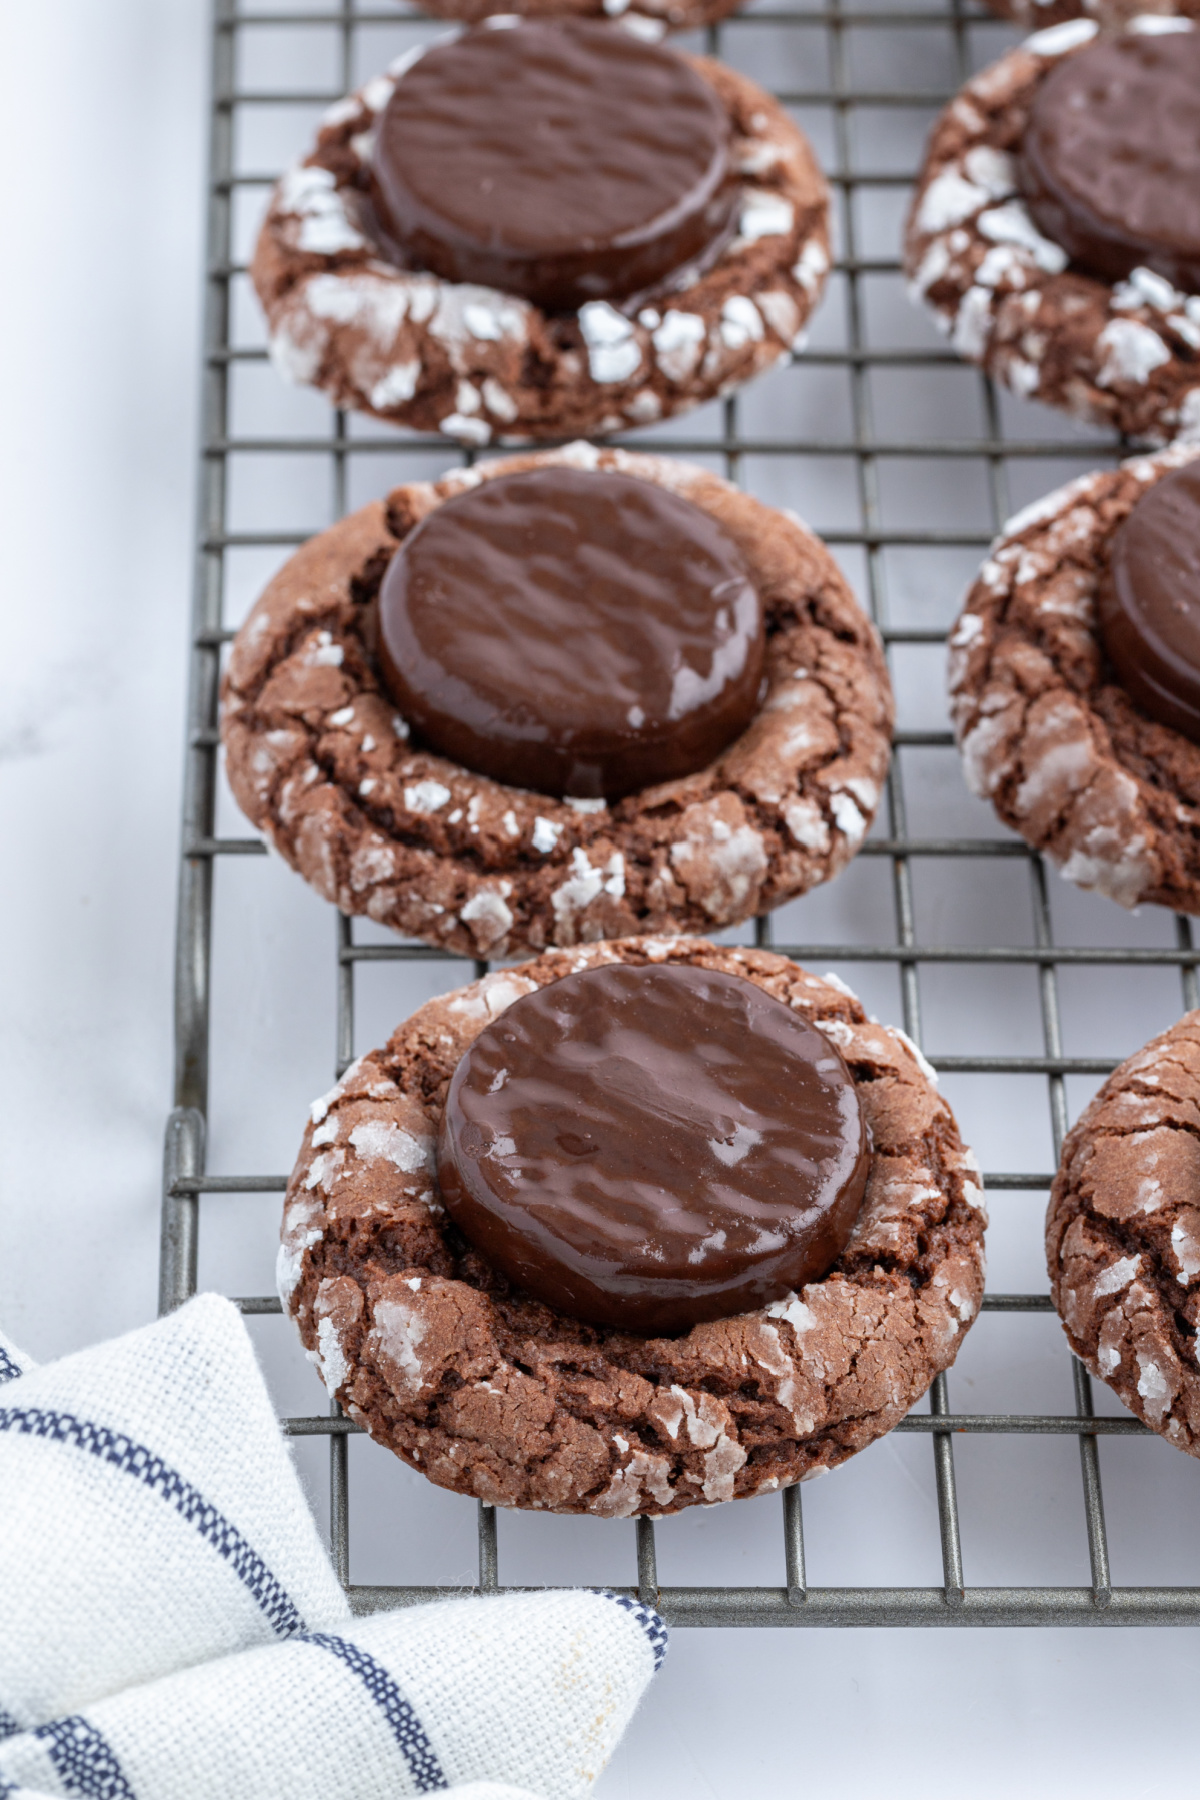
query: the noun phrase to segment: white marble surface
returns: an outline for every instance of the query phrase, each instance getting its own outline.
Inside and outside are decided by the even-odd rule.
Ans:
[[[206,44],[203,0],[66,0],[39,6],[0,0],[0,396],[0,593],[5,614],[0,688],[0,1322],[41,1358],[144,1321],[154,1309],[161,1127],[170,1099],[171,950],[193,486]],[[1150,1794],[1188,1776],[1200,1645],[1196,1631],[824,1632],[678,1632],[664,1671],[600,1788],[609,1800],[779,1792],[914,1797],[944,1786],[972,1796]],[[212,1155],[215,1168],[285,1168],[304,1102],[329,1081],[332,925],[327,910],[277,863],[242,862],[219,876]],[[956,1449],[968,1581],[1086,1580],[1076,1445],[961,1439]],[[811,1579],[820,1583],[936,1581],[939,1566],[929,1443],[912,1437],[887,1440],[805,1494]],[[474,1512],[360,1440],[351,1444],[355,1580],[471,1579]],[[1106,1444],[1102,1456],[1117,1581],[1200,1581],[1200,1468],[1161,1444]],[[1066,1363],[1055,1321],[984,1319],[950,1380],[963,1405],[1067,1409]],[[659,1528],[660,1572],[670,1582],[781,1580],[777,1501],[765,1500],[688,1516]],[[505,1515],[499,1529],[504,1580],[631,1579],[631,1526]],[[1019,977],[943,979],[924,978],[927,1046],[1038,1049],[1035,991]],[[1064,981],[1068,1050],[1124,1054],[1178,1012],[1178,985],[1145,972]],[[963,1077],[947,1086],[968,1132],[990,1167],[1046,1166],[1045,1100],[1041,1087]],[[928,936],[1027,941],[1028,900],[1003,865],[946,885],[922,872],[917,900]],[[275,1200],[212,1202],[205,1214],[201,1277],[234,1293],[268,1286]],[[886,866],[864,862],[793,913],[793,930],[831,942],[889,934]],[[990,1243],[995,1288],[1040,1288],[1039,1197],[998,1196]],[[1055,890],[1056,927],[1081,942],[1168,943],[1169,923]],[[327,502],[299,466],[242,477],[234,505],[315,527]],[[913,774],[913,827],[991,829],[945,759]],[[316,1410],[323,1398],[282,1320],[253,1323],[281,1405]],[[917,399],[876,394],[877,425],[887,429],[889,405],[943,433],[972,429],[958,371]],[[810,407],[835,431],[840,402],[819,374],[791,372],[746,403],[765,430],[783,407]],[[376,978],[360,988],[360,1049],[445,975]],[[911,567],[896,574],[894,602],[916,622],[946,616],[958,572]],[[811,468],[790,501],[821,525],[845,515],[849,491],[833,463]],[[937,669],[916,654],[897,665],[901,706],[910,722],[939,715]],[[319,402],[277,391],[264,370],[245,402],[261,419],[318,420]],[[948,463],[937,475],[948,521],[977,506],[970,472]],[[891,977],[844,965],[876,1010],[897,1016]],[[913,507],[907,472],[883,473],[886,505]],[[1050,462],[1019,470],[1032,495],[1069,471]],[[301,1462],[322,1511],[321,1446],[303,1445]],[[1022,434],[1062,432],[1034,408],[1011,414]],[[927,342],[921,321],[895,310],[902,341]],[[748,473],[765,498],[780,475],[766,463]],[[365,475],[378,492],[395,474],[380,457]],[[247,569],[234,589],[240,606],[263,570]],[[863,229],[895,233],[884,203]],[[835,292],[818,330],[837,334]]]

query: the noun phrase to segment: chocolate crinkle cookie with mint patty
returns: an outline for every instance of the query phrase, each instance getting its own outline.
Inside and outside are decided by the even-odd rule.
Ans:
[[[1047,853],[1065,878],[1131,907],[1146,901],[1200,914],[1200,445],[1180,446],[1075,480],[1011,520],[992,548],[950,636],[949,682],[951,711],[968,786],[1034,847]]]
[[[339,907],[466,956],[500,957],[638,932],[714,930],[778,905],[836,874],[861,846],[880,799],[889,759],[892,698],[879,639],[822,543],[802,525],[701,469],[665,459],[582,445],[502,459],[397,489],[314,539],[277,574],[237,635],[223,686],[222,727],[228,777],[238,803],[292,866]]]
[[[422,11],[434,17],[476,24],[494,16],[527,18],[584,17],[616,19],[628,14],[639,22],[645,20],[647,29],[686,30],[715,24],[738,10],[743,0],[423,0]]]
[[[905,259],[911,295],[926,305],[961,355],[981,365],[1017,393],[1157,444],[1200,428],[1200,37],[1190,19],[1153,14],[1135,17],[1124,30],[1101,33],[1093,20],[1075,19],[1040,32],[966,83],[933,130],[907,225]]]
[[[1200,1013],[1193,1011],[1126,1061],[1111,1075],[1065,1140],[1047,1216],[1046,1245],[1053,1297],[1074,1352],[1141,1420],[1187,1453],[1200,1456],[1200,1357],[1197,1350],[1200,1305]]]
[[[372,1436],[439,1485],[501,1505],[617,1517],[661,1513],[775,1490],[832,1468],[894,1426],[953,1358],[982,1301],[984,1212],[977,1168],[923,1058],[903,1034],[872,1021],[841,982],[816,979],[780,955],[679,938],[633,940],[550,954],[430,1001],[314,1105],[285,1201],[279,1291],[330,1393]]]
[[[253,259],[253,281],[268,318],[271,356],[286,378],[323,389],[337,404],[469,444],[604,434],[649,424],[731,390],[795,349],[829,271],[827,189],[809,144],[781,107],[748,78],[713,61],[684,55],[615,24],[592,20],[506,18],[408,56],[329,111],[312,152],[276,187]]]
[[[1155,0],[1150,5],[1144,0],[986,0],[990,10],[1030,31],[1038,30],[1080,18],[1093,20],[1102,26],[1120,26],[1139,16],[1160,15],[1200,18],[1200,0]]]

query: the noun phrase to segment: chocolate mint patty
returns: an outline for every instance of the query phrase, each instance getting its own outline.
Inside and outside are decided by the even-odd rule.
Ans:
[[[373,161],[377,200],[386,223],[409,258],[446,279],[501,288],[555,312],[646,290],[711,247],[729,225],[736,196],[730,165],[728,116],[708,83],[676,53],[601,22],[540,20],[498,29],[485,27],[429,51],[400,79],[380,122]]]
[[[403,714],[430,748],[498,781],[548,794],[610,799],[703,769],[746,728],[761,697],[764,651],[763,607],[739,548],[716,518],[668,488],[622,474],[551,466],[489,479],[432,511],[404,541],[386,573],[380,595],[380,655],[386,681]]]
[[[850,1073],[834,1044],[793,1010],[741,977],[693,967],[614,965],[583,970],[519,998],[475,1039],[451,1081],[440,1136],[437,1179],[446,1209],[470,1241],[524,1290],[571,1317],[642,1333],[669,1334],[769,1303],[823,1276],[843,1250],[860,1210],[869,1166],[866,1130]]]
[[[1114,535],[1108,575],[1099,588],[1098,611],[1105,649],[1123,688],[1155,718],[1200,743],[1200,464],[1192,462],[1166,475],[1141,496]]]
[[[1097,40],[1059,63],[1038,87],[1021,147],[1020,176],[1029,207],[1036,224],[1083,268],[1110,279],[1120,279],[1142,264],[1187,290],[1200,291],[1200,34],[1187,30],[1158,36],[1132,32]]]

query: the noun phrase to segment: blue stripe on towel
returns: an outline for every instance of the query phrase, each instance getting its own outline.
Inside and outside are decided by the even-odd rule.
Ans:
[[[449,1786],[437,1755],[416,1713],[386,1669],[357,1645],[341,1637],[324,1633],[306,1634],[299,1640],[323,1648],[339,1658],[357,1675],[385,1716],[420,1793],[445,1789]]]
[[[20,1366],[15,1362],[1,1344],[0,1347],[0,1383],[19,1377],[22,1373]]]
[[[17,1720],[0,1706],[0,1742],[6,1738],[19,1733],[22,1728]]]
[[[610,1599],[633,1616],[647,1637],[654,1656],[654,1669],[656,1674],[666,1655],[669,1639],[668,1629],[659,1612],[624,1594],[603,1590],[601,1596]]]
[[[228,1562],[280,1636],[289,1636],[304,1629],[304,1622],[293,1601],[259,1555],[229,1520],[184,1478],[147,1447],[94,1422],[42,1408],[0,1408],[0,1432],[9,1431],[62,1443],[94,1456],[141,1481],[158,1494]]]
[[[85,1800],[136,1800],[134,1792],[125,1777],[115,1753],[100,1732],[82,1716],[70,1716],[39,1727],[32,1735],[47,1745],[49,1757],[62,1784],[69,1794],[78,1795]]]

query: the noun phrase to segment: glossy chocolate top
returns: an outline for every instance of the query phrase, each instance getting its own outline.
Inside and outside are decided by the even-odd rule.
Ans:
[[[1057,243],[1085,270],[1115,281],[1141,264],[1187,290],[1200,291],[1200,30],[1157,35],[1132,33],[1100,38],[1058,63],[1037,89],[1020,154],[1021,181],[1032,216],[1043,233]]]
[[[518,1000],[480,1034],[455,1071],[446,1103],[438,1153],[438,1180],[448,1212],[471,1242],[520,1288],[573,1318],[649,1335],[678,1334],[695,1324],[762,1306],[824,1275],[844,1248],[862,1203],[871,1156],[853,1079],[835,1046],[787,1006],[739,977],[682,965],[614,965],[574,973]]]
[[[639,294],[712,248],[728,227],[737,195],[730,160],[731,123],[714,90],[676,52],[601,21],[538,19],[500,29],[484,26],[427,52],[401,77],[379,124],[373,160],[376,199],[385,224],[409,259],[450,280],[484,284],[524,296],[548,311],[573,310],[588,300]]]
[[[1143,494],[1114,535],[1109,572],[1099,591],[1099,616],[1104,645],[1120,684],[1150,715],[1200,743],[1200,462],[1191,462],[1160,479]]]
[[[737,545],[709,513],[657,484],[625,475],[552,466],[487,480],[435,508],[403,542],[386,573],[379,600],[380,656],[385,680],[403,715],[430,748],[492,779],[549,794],[608,799],[702,769],[745,729],[760,699],[765,633],[761,602]]]

